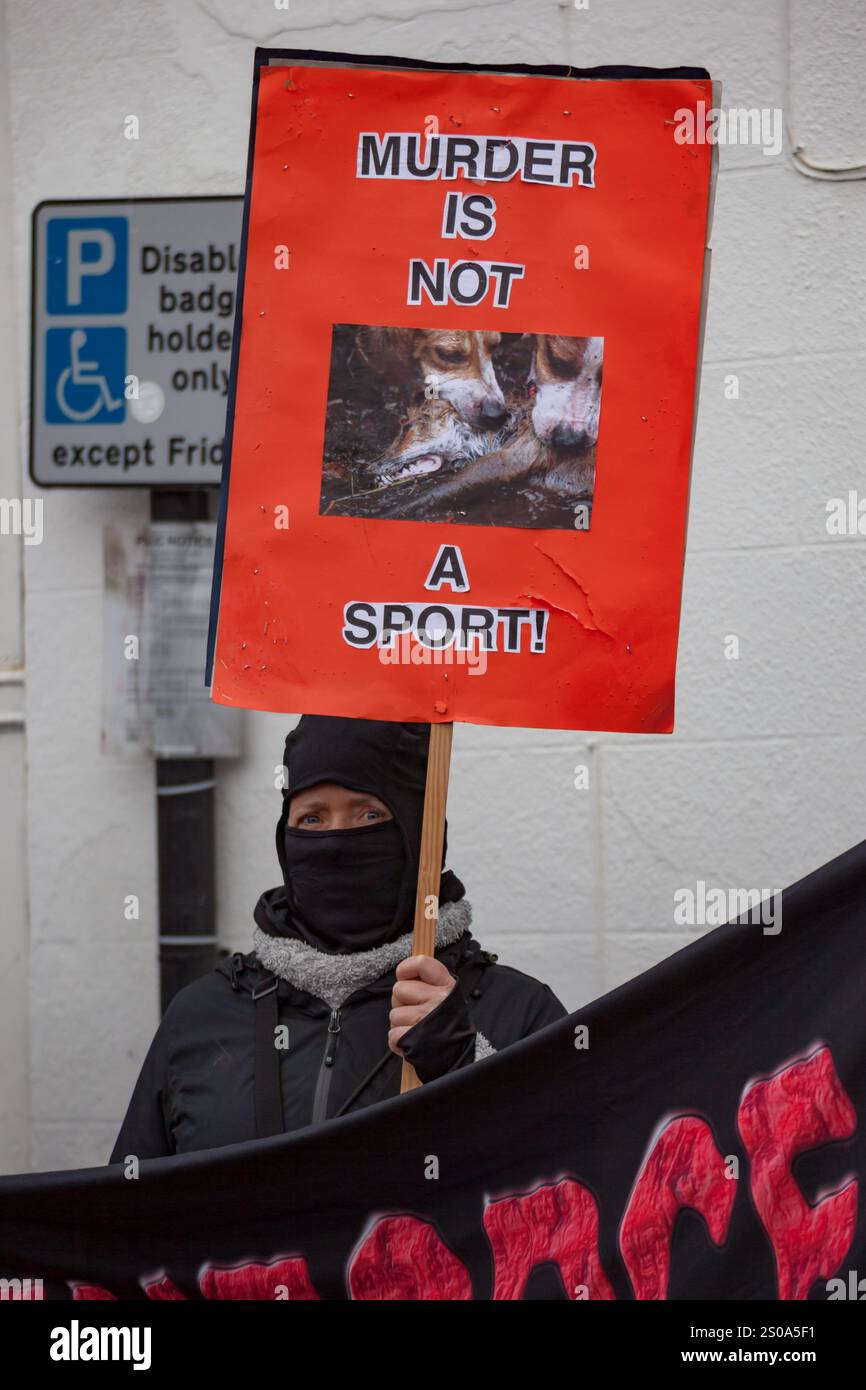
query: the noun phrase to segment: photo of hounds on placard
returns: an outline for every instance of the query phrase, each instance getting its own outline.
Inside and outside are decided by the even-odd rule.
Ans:
[[[535,528],[588,529],[590,524],[600,415],[604,339],[596,337],[449,329],[420,329],[337,324],[333,329],[320,506],[322,515]]]

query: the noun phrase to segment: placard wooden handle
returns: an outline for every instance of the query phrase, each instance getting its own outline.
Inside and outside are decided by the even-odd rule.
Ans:
[[[439,905],[438,897],[442,866],[442,856],[453,731],[453,723],[432,723],[430,732],[413,935],[413,955],[434,955]],[[422,1085],[410,1063],[404,1058],[401,1081],[401,1094]]]

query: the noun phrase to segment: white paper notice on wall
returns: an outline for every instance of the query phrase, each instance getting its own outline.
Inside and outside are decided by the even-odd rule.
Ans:
[[[143,525],[106,524],[103,535],[104,581],[102,752],[117,755],[147,753],[159,757],[235,757],[241,753],[241,711],[213,704],[203,679],[216,529],[215,522],[162,522]]]

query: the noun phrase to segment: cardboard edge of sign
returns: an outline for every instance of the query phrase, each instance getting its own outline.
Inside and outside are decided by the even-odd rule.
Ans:
[[[222,467],[204,684],[212,688],[227,518],[240,339],[248,237],[260,73],[265,68],[296,63],[398,70],[550,77],[569,80],[660,80],[703,81],[712,80],[707,68],[686,66],[662,68],[628,65],[604,65],[586,69],[560,65],[451,63],[392,56],[341,53],[324,50],[256,47],[254,57],[248,153],[235,314]],[[702,354],[709,264],[707,252],[704,262],[697,359],[699,369]],[[710,185],[708,199],[707,242],[712,212],[718,156],[717,147],[712,145]],[[688,511],[696,424],[698,373],[689,464],[685,542],[687,537]],[[713,101],[718,85],[713,82]]]
[[[682,566],[680,581],[680,594],[684,580],[692,490],[692,478],[700,393],[702,362],[705,336],[712,255],[711,240],[719,161],[718,144],[712,144],[710,156],[710,172],[707,202],[707,209],[696,356],[695,380],[686,500],[686,511],[683,537]],[[720,108],[722,101],[722,81],[712,80],[712,105],[714,109]],[[677,617],[676,647],[678,651],[682,602]]]

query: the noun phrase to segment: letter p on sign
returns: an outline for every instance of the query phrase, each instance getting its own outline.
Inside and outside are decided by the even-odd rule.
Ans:
[[[128,254],[128,222],[125,217],[101,217],[52,218],[47,225],[47,267],[46,306],[49,314],[101,315],[124,314],[127,308]]]

